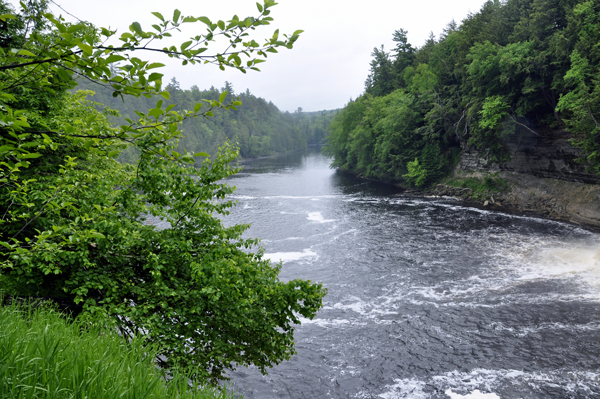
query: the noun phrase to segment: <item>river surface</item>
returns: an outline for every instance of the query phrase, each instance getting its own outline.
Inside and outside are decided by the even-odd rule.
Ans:
[[[246,164],[243,171],[228,181],[238,188],[232,197],[239,202],[225,223],[251,223],[247,237],[260,237],[268,258],[284,261],[281,280],[299,278],[322,282],[328,289],[323,308],[313,320],[304,319],[295,332],[297,355],[262,376],[255,368],[239,368],[230,374],[233,386],[248,398],[447,398],[456,399],[487,398],[600,398],[600,263],[597,259],[600,235],[564,223],[461,206],[456,200],[440,198],[405,198],[393,187],[361,180],[328,168],[331,161],[314,150],[275,158],[259,160]]]

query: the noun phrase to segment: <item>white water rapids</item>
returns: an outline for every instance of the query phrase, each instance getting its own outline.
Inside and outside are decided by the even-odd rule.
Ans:
[[[281,279],[303,278],[323,282],[329,291],[321,311],[314,320],[303,319],[296,331],[297,356],[271,369],[266,377],[253,368],[240,368],[230,374],[234,387],[249,398],[509,399],[514,398],[600,398],[600,235],[570,224],[461,206],[453,200],[440,198],[405,198],[393,187],[363,181],[329,169],[329,160],[314,152],[248,163],[243,172],[229,181],[238,188],[233,196],[239,203],[225,223],[252,223],[246,236],[262,238],[266,258],[283,263]]]

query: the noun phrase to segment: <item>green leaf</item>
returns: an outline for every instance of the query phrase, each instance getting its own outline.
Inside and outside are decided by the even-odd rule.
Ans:
[[[21,49],[18,53],[20,55],[24,55],[34,57],[36,57],[36,55],[30,51],[25,49]]]
[[[156,72],[152,73],[151,73],[148,78],[148,81],[152,82],[155,81],[161,81],[164,75],[160,73],[154,73]]]
[[[38,158],[42,156],[42,154],[36,153],[26,153],[28,154],[24,154],[20,155],[21,158],[26,159],[33,159]]]
[[[126,58],[122,56],[115,54],[110,54],[105,60],[105,62],[109,64],[112,63],[126,60]]]
[[[173,22],[177,23],[178,20],[181,14],[181,12],[177,9],[174,10],[173,18]]]
[[[61,79],[63,81],[70,81],[71,79],[71,73],[68,71],[64,69],[59,67],[56,71],[58,75]]]
[[[194,157],[209,157],[211,156],[207,153],[203,152],[198,152],[194,154]]]
[[[136,33],[140,36],[143,36],[143,32],[144,33],[139,22],[134,22],[130,25],[130,29]]]
[[[8,100],[15,101],[16,99],[14,95],[7,93],[0,92],[0,98],[4,98]]]
[[[224,21],[220,20],[217,23],[218,27],[222,30],[225,30],[225,25]]]
[[[157,12],[152,12],[153,15],[159,19],[164,22],[164,18],[161,13]]]
[[[170,93],[166,91],[163,91],[159,93],[162,97],[168,100],[169,98],[170,100]]]
[[[257,2],[256,5],[259,12],[261,13],[263,12],[263,8],[261,4]]]
[[[181,44],[180,49],[181,47],[181,51],[185,50],[188,46],[189,47],[192,43],[191,39],[190,41],[187,41]]]
[[[213,25],[209,18],[204,16],[202,16],[198,18],[198,20],[204,23],[210,27]]]
[[[196,103],[194,106],[194,111],[195,113],[199,112],[202,106],[202,104],[200,103]]]
[[[228,93],[229,92],[225,91],[222,93],[221,94],[219,98],[219,102],[222,103],[224,102],[226,97]]]
[[[156,68],[160,68],[165,66],[165,64],[156,62],[149,64],[146,68],[146,70],[148,70]]]
[[[78,43],[77,46],[78,47],[86,54],[88,55],[92,55],[93,51],[93,48],[90,46],[86,44],[82,43]]]

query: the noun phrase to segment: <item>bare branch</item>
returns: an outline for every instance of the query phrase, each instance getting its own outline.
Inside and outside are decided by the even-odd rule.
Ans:
[[[509,117],[517,124],[523,127],[524,127],[531,132],[537,136],[540,136],[540,134],[539,134],[524,124],[517,121],[515,117],[514,116],[509,114]]]

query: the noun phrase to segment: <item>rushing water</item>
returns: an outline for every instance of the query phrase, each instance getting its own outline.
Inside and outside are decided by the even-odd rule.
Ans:
[[[600,263],[597,258],[600,236],[569,224],[466,207],[448,198],[404,198],[392,187],[366,182],[330,169],[328,159],[314,151],[254,161],[229,182],[238,187],[233,197],[239,201],[226,223],[253,223],[246,235],[261,238],[268,257],[283,261],[282,280],[300,278],[323,282],[329,292],[315,320],[305,320],[296,330],[297,355],[262,376],[255,368],[241,368],[230,374],[234,387],[244,393],[245,398],[491,398],[600,398]]]

